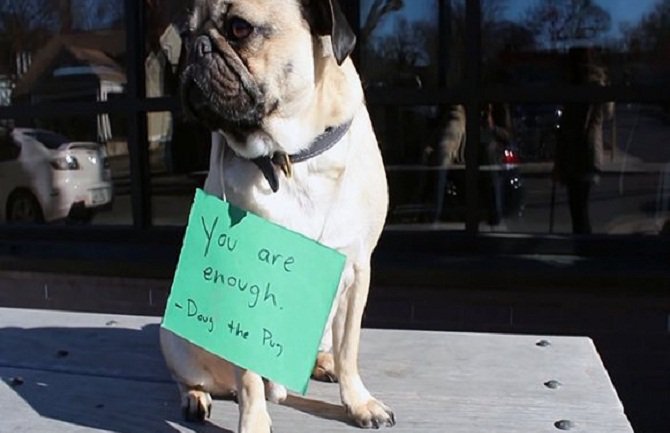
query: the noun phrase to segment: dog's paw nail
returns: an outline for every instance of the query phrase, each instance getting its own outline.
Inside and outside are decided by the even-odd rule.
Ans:
[[[312,379],[322,382],[331,383],[338,383],[338,379],[334,372],[327,371],[323,369],[316,368],[312,375]]]
[[[211,416],[212,402],[211,396],[207,393],[202,391],[191,390],[184,396],[183,409],[183,415],[185,420],[189,422],[203,422]]]
[[[338,383],[338,378],[334,370],[335,368],[333,354],[329,352],[319,352],[312,375],[313,379],[318,381],[330,383]]]
[[[395,416],[392,410],[381,402],[374,399],[372,399],[365,404],[354,407],[346,408],[349,415],[356,423],[359,427],[367,429],[378,429],[382,427],[393,427],[396,423]]]

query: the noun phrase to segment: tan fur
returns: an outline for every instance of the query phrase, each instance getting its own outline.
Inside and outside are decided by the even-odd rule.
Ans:
[[[395,424],[392,411],[368,392],[358,373],[358,354],[361,320],[369,289],[371,255],[383,228],[388,202],[385,174],[381,156],[365,105],[359,78],[351,61],[347,60],[340,67],[333,57],[329,38],[313,37],[301,15],[300,2],[295,0],[206,0],[195,10],[192,26],[213,10],[234,11],[260,23],[271,22],[276,32],[267,41],[251,44],[247,51],[240,53],[254,79],[265,83],[268,95],[282,102],[264,121],[262,127],[241,142],[225,131],[220,131],[229,147],[224,146],[221,136],[215,136],[206,188],[210,193],[224,195],[228,201],[340,251],[347,255],[347,262],[331,317],[321,347],[323,351],[333,350],[334,374],[339,380],[342,402],[356,424],[367,428]],[[219,394],[237,393],[240,406],[239,432],[244,433],[269,433],[271,424],[265,403],[266,395],[273,400],[285,399],[285,389],[272,384],[268,387],[256,373],[234,367],[224,360],[211,355],[169,332],[161,329],[161,344],[168,365],[184,395],[193,390]],[[304,148],[327,127],[339,125],[353,119],[349,132],[336,146],[317,157],[294,165],[291,177],[279,174],[280,189],[274,194],[256,166],[245,159],[279,150],[291,154]],[[293,67],[291,75],[285,73],[285,65],[290,62]]]

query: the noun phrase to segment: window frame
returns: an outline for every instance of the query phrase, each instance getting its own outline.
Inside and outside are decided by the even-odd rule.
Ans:
[[[182,110],[177,96],[147,98],[145,90],[144,44],[136,43],[146,39],[146,4],[132,0],[125,0],[125,13],[127,90],[122,97],[102,102],[44,102],[33,105],[0,107],[0,119],[71,116],[107,113],[125,115],[128,121],[128,144],[130,156],[130,184],[133,222],[132,226],[106,227],[43,226],[25,227],[0,224],[0,250],[12,260],[1,262],[0,267],[31,266],[30,261],[38,258],[90,260],[90,245],[110,245],[112,253],[100,253],[101,260],[113,261],[123,257],[136,257],[134,251],[138,248],[148,251],[145,259],[152,263],[173,266],[183,232],[181,227],[157,227],[152,224],[151,190],[147,130],[147,112],[167,112],[178,113]],[[466,17],[465,78],[458,88],[448,88],[443,81],[438,89],[421,90],[397,88],[371,89],[366,96],[368,105],[444,105],[460,103],[466,107],[468,139],[478,143],[480,118],[477,114],[482,103],[497,102],[520,103],[540,103],[548,101],[581,102],[670,103],[666,89],[651,85],[615,86],[599,88],[558,85],[539,89],[496,85],[482,85],[481,80],[481,6],[479,0],[466,0]],[[505,254],[579,254],[605,257],[615,245],[622,245],[627,254],[653,251],[662,257],[668,257],[668,239],[661,236],[647,237],[636,235],[596,235],[582,236],[539,234],[527,235],[481,233],[478,212],[478,146],[466,146],[466,193],[468,199],[465,231],[430,230],[420,231],[397,229],[385,232],[382,239],[394,239],[380,244],[382,250],[397,248],[398,239],[413,239],[417,244],[410,250],[431,255],[468,254],[490,254],[494,251]],[[360,0],[343,2],[343,8],[353,23],[359,23]],[[442,25],[449,15],[444,12],[450,0],[440,0],[439,19]],[[440,39],[441,48],[449,42],[444,35]],[[356,63],[361,58],[357,49],[353,56]],[[40,247],[45,243],[52,246],[51,252]],[[60,261],[54,261],[53,270],[58,270]],[[439,66],[443,72],[446,67],[443,60]],[[48,262],[39,262],[48,268]]]

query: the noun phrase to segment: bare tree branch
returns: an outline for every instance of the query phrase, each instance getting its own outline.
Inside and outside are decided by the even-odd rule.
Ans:
[[[594,38],[610,29],[611,23],[611,15],[592,0],[538,0],[526,10],[525,24],[540,40],[544,39],[551,47],[555,47],[558,43]]]
[[[365,23],[361,31],[362,40],[367,40],[381,21],[384,16],[391,12],[398,11],[404,7],[404,0],[375,0],[372,5],[369,12]]]

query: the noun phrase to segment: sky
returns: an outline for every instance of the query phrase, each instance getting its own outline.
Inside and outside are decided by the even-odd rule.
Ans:
[[[627,22],[634,24],[638,22],[642,16],[650,12],[660,0],[595,0],[595,2],[609,12],[612,17],[612,27],[609,36],[619,36],[620,24]],[[420,20],[437,21],[436,0],[405,0],[405,9],[402,14],[395,14],[396,18],[402,16],[411,21]],[[512,21],[517,21],[521,19],[524,13],[530,5],[534,4],[538,0],[507,0],[508,7],[503,17]],[[373,0],[361,0],[361,20],[364,21]],[[381,23],[379,31],[384,32],[393,30],[394,20],[389,17]]]
[[[643,16],[651,11],[653,7],[660,0],[595,0],[595,3],[599,5],[609,12],[612,17],[612,27],[610,33],[612,37],[618,35],[620,24],[627,22],[633,24],[637,23]],[[534,4],[537,0],[508,0],[508,6],[506,18],[515,21],[523,17],[524,12],[530,5]]]
[[[405,6],[402,12],[402,16],[410,21],[423,20],[437,20],[436,0],[405,0]],[[374,0],[361,0],[361,24],[364,23],[371,6]],[[393,20],[387,18],[379,25],[382,29],[381,31],[391,30]],[[394,15],[400,15],[397,13]]]

